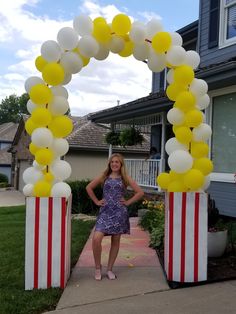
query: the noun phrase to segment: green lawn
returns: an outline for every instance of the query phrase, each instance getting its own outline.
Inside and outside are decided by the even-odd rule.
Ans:
[[[24,291],[24,247],[25,225],[25,206],[17,206],[13,207],[1,207],[0,210],[0,314],[28,314],[41,313],[47,310],[53,310],[58,302],[63,290],[59,288],[53,288],[46,290]],[[88,222],[73,220],[72,223],[72,240],[71,265],[73,266],[77,262],[78,258],[94,224],[94,222]]]

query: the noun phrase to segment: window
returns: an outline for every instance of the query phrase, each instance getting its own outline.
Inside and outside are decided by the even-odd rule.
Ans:
[[[213,98],[213,120],[212,127],[213,131],[212,138],[212,160],[214,164],[214,172],[221,173],[236,173],[236,125],[235,121],[236,113],[236,93],[226,94],[227,95],[218,96]]]
[[[225,46],[236,43],[236,0],[221,0],[221,4],[220,23],[220,46]]]

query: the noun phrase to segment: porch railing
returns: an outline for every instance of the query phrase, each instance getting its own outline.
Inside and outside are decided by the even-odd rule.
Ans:
[[[156,160],[148,159],[147,160],[141,159],[125,159],[125,163],[128,174],[141,186],[143,186],[157,188],[156,178],[159,172],[160,166],[160,160]]]

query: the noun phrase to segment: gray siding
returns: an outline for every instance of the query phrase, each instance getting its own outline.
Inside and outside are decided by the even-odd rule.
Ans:
[[[212,182],[211,181],[210,189],[209,187],[208,192],[215,201],[216,202],[216,206],[220,212],[220,214],[233,217],[236,217],[236,184],[232,183]]]
[[[200,67],[204,67],[209,65],[212,64],[219,63],[229,59],[236,56],[236,44],[220,49],[216,47],[210,49],[208,48],[209,36],[209,20],[210,4],[210,0],[201,0],[200,13],[200,34],[199,53],[201,57],[201,62]]]

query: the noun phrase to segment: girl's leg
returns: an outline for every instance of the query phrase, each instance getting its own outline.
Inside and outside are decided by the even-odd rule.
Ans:
[[[93,236],[92,245],[94,258],[95,264],[95,279],[100,280],[101,278],[101,259],[102,245],[101,245],[104,235],[103,233],[99,231],[95,231]]]
[[[121,235],[119,234],[117,235],[112,235],[111,238],[111,248],[110,248],[108,264],[107,269],[108,278],[111,279],[115,279],[115,275],[112,273],[112,269],[118,254],[120,245],[120,239]]]

